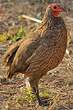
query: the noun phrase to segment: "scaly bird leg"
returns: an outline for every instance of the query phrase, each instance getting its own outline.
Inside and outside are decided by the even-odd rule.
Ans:
[[[38,82],[36,81],[29,80],[30,84],[32,88],[33,93],[36,95],[38,102],[40,106],[44,105],[43,106],[47,106],[48,105],[48,101],[43,98],[42,98],[39,96]],[[43,100],[42,100],[43,99]]]

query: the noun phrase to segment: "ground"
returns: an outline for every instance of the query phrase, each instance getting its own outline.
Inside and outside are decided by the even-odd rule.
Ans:
[[[25,88],[25,80],[24,76],[20,74],[20,75],[15,78],[14,77],[13,83],[7,84],[1,84],[0,82],[0,110],[73,110],[73,42],[72,42],[68,45],[69,55],[65,54],[64,58],[60,65],[54,70],[47,73],[47,75],[43,77],[40,81],[39,86],[40,92],[41,94],[39,95],[43,95],[42,94],[48,98],[49,105],[46,107],[42,107],[38,105],[36,98],[32,95],[30,95]],[[26,1],[27,2],[20,2],[22,3],[16,2],[10,2],[9,5],[5,1],[2,3],[6,10],[5,13],[7,13],[6,16],[2,17],[5,19],[1,19],[1,21],[2,25],[0,25],[1,31],[0,29],[0,33],[2,33],[6,31],[11,31],[10,29],[16,28],[23,24],[26,28],[28,30],[33,27],[37,26],[37,24],[33,22],[26,20],[21,21],[17,19],[17,15],[18,16],[24,13],[25,14],[32,15],[32,16],[40,18],[40,16],[42,12],[42,6],[44,5],[41,5],[40,10],[39,7],[40,6],[37,2],[36,6],[34,3],[33,5],[32,1],[30,5],[30,3]],[[10,44],[11,43],[8,39],[8,41],[0,42],[0,77],[6,76],[6,69],[3,63],[2,62],[2,58],[7,48]],[[39,12],[38,13],[40,14],[34,14],[35,13]],[[28,9],[27,10],[27,11],[24,10]],[[71,28],[73,28],[72,25]],[[36,9],[35,6],[37,7]],[[73,37],[73,34],[71,34],[72,35]],[[30,10],[30,14],[29,12]],[[72,24],[71,22],[70,24]],[[45,91],[44,89],[45,87]],[[34,6],[34,9],[33,8]],[[34,13],[33,12],[34,10]],[[41,13],[40,12],[41,10]],[[13,33],[13,30],[12,31]]]

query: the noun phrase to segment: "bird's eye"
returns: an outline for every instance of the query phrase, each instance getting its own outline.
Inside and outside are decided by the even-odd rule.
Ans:
[[[58,7],[54,6],[54,10],[55,9]]]

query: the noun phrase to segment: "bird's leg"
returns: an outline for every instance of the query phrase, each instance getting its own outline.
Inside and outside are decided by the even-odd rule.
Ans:
[[[41,106],[47,106],[49,104],[47,100],[45,100],[45,98],[40,97],[39,92],[39,90],[37,86],[32,88],[34,93],[35,93],[36,96],[39,104]]]
[[[39,105],[41,105],[41,100],[40,99],[38,87],[32,87],[33,93],[36,95]]]
[[[42,100],[42,99],[39,94],[38,83],[38,81],[34,80],[36,81],[29,80],[31,81],[29,81],[32,88],[33,93],[36,95],[39,105],[41,106],[44,105],[42,106],[47,106],[48,105],[48,101],[46,100]]]
[[[34,80],[34,78],[29,78],[29,82],[32,89],[32,91],[36,96],[38,100],[39,104],[40,102],[39,92],[38,87],[38,81]]]

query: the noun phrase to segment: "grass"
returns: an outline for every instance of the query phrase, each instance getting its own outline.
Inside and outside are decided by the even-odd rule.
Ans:
[[[7,40],[8,38],[7,33],[2,33],[4,34],[0,34],[0,42],[3,42]]]
[[[26,37],[26,30],[21,26],[18,30],[16,34],[12,37],[11,38],[12,41],[15,42],[25,37]]]
[[[24,102],[31,103],[36,101],[37,100],[36,96],[32,93],[32,89],[30,88],[26,89],[28,88],[22,88],[24,87],[20,88],[20,95],[16,97],[16,102],[20,104],[23,104]],[[50,91],[49,93],[47,89],[46,89],[42,92],[40,92],[40,97],[48,99],[52,99],[51,98],[50,96],[49,98],[50,94],[49,95]]]
[[[25,37],[26,37],[26,29],[24,27],[20,26],[17,30],[16,33],[11,35],[9,32],[6,32],[2,34],[0,34],[0,42],[5,42],[3,41],[12,40],[10,41],[15,42]]]

